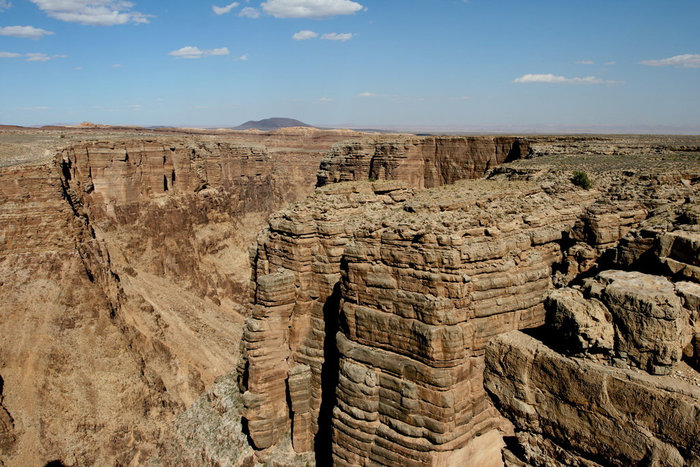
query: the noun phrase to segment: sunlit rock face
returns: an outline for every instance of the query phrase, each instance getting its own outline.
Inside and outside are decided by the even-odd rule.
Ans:
[[[530,154],[530,148],[526,139],[507,137],[394,137],[388,138],[364,139],[337,144],[329,154],[322,160],[318,176],[317,186],[344,181],[383,180],[400,180],[415,188],[429,188],[449,184],[462,179],[482,178],[488,170],[506,161],[524,158]]]
[[[13,465],[40,465],[58,459],[66,465],[127,464],[162,456],[164,439],[170,436],[174,416],[193,403],[216,378],[236,369],[249,277],[248,247],[269,213],[312,190],[321,153],[286,152],[287,158],[262,146],[204,141],[191,138],[122,139],[115,141],[75,143],[32,159],[23,154],[0,169],[0,335],[0,377],[1,461]]]
[[[253,256],[253,309],[246,323],[241,380],[251,438],[258,449],[273,450],[289,436],[297,453],[315,451],[317,461],[342,465],[501,465],[503,435],[513,435],[514,425],[495,408],[483,385],[486,346],[493,338],[513,330],[541,327],[546,322],[545,301],[551,289],[590,277],[607,267],[637,260],[654,242],[632,245],[646,221],[656,215],[661,205],[674,212],[688,209],[694,189],[685,172],[661,179],[656,171],[631,176],[612,171],[598,177],[596,188],[587,191],[572,184],[570,171],[521,163],[496,169],[487,180],[465,181],[426,190],[421,163],[403,175],[400,169],[413,159],[403,142],[337,145],[318,171],[320,188],[313,196],[270,217],[269,227],[260,234]],[[590,307],[583,291],[561,292],[559,308],[570,312],[556,331],[576,338],[578,351],[615,352],[622,327],[615,327],[606,301],[600,298]],[[664,331],[679,342],[653,348],[677,362],[694,344],[692,326],[679,326],[689,315],[674,292],[677,323]],[[673,365],[670,360],[646,358],[642,340],[628,342],[627,356],[643,367]],[[675,249],[660,242],[661,261],[669,270],[668,254],[685,258],[680,241]],[[636,361],[632,356],[634,345],[642,350]],[[609,303],[628,303],[622,295]]]

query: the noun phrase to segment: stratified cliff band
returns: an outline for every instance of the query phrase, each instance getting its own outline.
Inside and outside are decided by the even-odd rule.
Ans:
[[[700,373],[700,231],[698,138],[692,137],[421,137],[402,135],[358,135],[309,129],[291,129],[267,134],[117,136],[110,140],[65,142],[56,134],[46,147],[26,145],[0,163],[0,461],[8,465],[41,465],[54,461],[66,465],[423,465],[427,466],[552,465],[696,465],[699,461]],[[10,142],[33,135],[30,130],[13,129]],[[575,172],[585,171],[593,186],[583,186]]]

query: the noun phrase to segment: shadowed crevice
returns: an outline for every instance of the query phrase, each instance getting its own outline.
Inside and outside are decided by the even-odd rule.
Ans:
[[[331,294],[326,301],[323,308],[325,327],[324,354],[324,361],[321,372],[322,397],[318,421],[318,432],[314,441],[314,448],[317,466],[332,465],[332,413],[336,398],[336,389],[339,378],[339,354],[336,335],[339,330],[340,283],[336,283]]]

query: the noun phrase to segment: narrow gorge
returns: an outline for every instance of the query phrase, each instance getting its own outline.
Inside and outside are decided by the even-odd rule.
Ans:
[[[548,465],[693,465],[700,462],[697,440],[700,423],[700,290],[699,163],[696,137],[427,137],[285,130],[261,137],[174,136],[87,138],[3,162],[0,172],[0,422],[0,460],[7,465],[44,465],[55,460],[65,465],[422,465],[429,466]],[[589,190],[573,183],[573,173],[584,169],[593,181]]]

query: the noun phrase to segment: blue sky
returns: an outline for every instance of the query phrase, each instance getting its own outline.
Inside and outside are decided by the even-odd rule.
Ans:
[[[311,124],[503,131],[680,131],[700,133],[700,1],[564,0],[541,1],[505,0],[249,0],[204,2],[141,0],[0,0],[0,123],[26,125],[89,122],[112,124],[202,126],[218,127],[235,126],[247,120],[276,116],[296,118]]]

